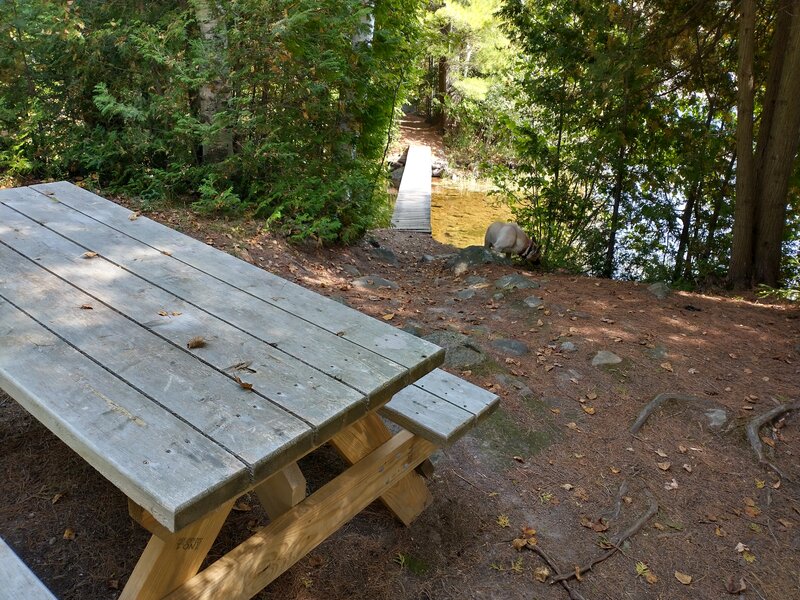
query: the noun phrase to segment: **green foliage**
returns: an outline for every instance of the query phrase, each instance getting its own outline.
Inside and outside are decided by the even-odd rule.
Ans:
[[[512,41],[520,49],[509,94],[515,101],[506,114],[516,159],[494,169],[494,176],[519,221],[526,224],[543,242],[547,263],[593,273],[640,279],[700,279],[712,275],[727,258],[732,174],[734,90],[728,76],[736,60],[731,41],[734,23],[710,5],[687,19],[678,6],[662,2],[610,4],[553,0],[536,3],[506,0],[501,13]]]
[[[195,196],[194,208],[202,212],[251,210],[288,232],[294,239],[312,239],[322,243],[352,241],[385,213],[384,175],[381,166],[389,123],[395,106],[406,94],[408,67],[417,52],[419,0],[388,0],[371,9],[359,0],[334,0],[321,4],[311,0],[235,0],[224,4],[203,1],[142,3],[129,0],[107,3],[84,0],[61,2],[11,0],[0,5],[0,130],[9,133],[0,138],[0,167],[7,177],[92,177],[103,187],[152,201],[186,195]],[[369,40],[370,14],[374,19],[374,33]]]

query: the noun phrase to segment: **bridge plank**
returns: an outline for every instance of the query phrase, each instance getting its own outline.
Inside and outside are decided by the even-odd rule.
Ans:
[[[431,150],[429,146],[411,145],[408,152],[401,182],[396,200],[391,225],[397,229],[431,233],[431,220],[430,216],[431,202]]]

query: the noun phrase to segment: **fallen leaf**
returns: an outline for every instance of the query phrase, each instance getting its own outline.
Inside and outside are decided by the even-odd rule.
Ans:
[[[692,473],[693,470],[691,465],[687,463],[684,463],[682,466],[684,470],[690,473]]]
[[[582,581],[582,576],[580,571],[580,567],[577,565],[574,567],[575,571],[575,577],[578,582]]]
[[[692,581],[692,576],[675,570],[674,575],[677,580],[684,585],[690,585]]]
[[[595,408],[589,406],[583,405],[582,404],[582,408],[584,412],[590,415],[594,415],[596,411]]]
[[[575,487],[571,484],[567,483],[563,484],[560,487],[568,491],[572,490]]]
[[[550,575],[550,570],[545,566],[542,566],[535,568],[533,574],[535,579],[544,584]]]
[[[667,458],[668,457],[667,453],[660,449],[658,449],[654,451],[657,455],[663,458]]]
[[[250,505],[243,501],[239,501],[234,505],[232,509],[233,511],[242,512],[248,512],[252,510],[252,508]]]
[[[552,413],[557,415],[560,414],[560,409],[558,408],[551,408],[550,410]]]
[[[134,221],[139,218],[139,213],[137,212],[132,212],[128,217],[128,218],[130,221]]]
[[[589,496],[585,489],[580,487],[574,489],[574,496],[581,500],[585,502],[589,500]]]
[[[499,515],[496,521],[499,526],[503,528],[506,528],[510,527],[510,521],[508,516],[504,515]]]
[[[762,489],[766,486],[766,482],[763,480],[755,480],[755,485],[757,489]]]
[[[745,514],[750,517],[754,518],[760,515],[762,512],[760,508],[753,506],[748,506],[746,507],[745,508]]]
[[[51,500],[51,504],[55,504],[65,495],[63,492],[59,492],[55,494]]]
[[[64,531],[63,535],[63,539],[69,540],[73,540],[76,538],[76,534],[72,528],[68,528]]]
[[[657,463],[658,468],[663,471],[667,471],[671,468],[671,463],[669,462],[661,462]]]
[[[622,471],[618,468],[614,467],[610,467],[610,469],[611,473],[616,474],[618,474]]]
[[[774,482],[771,486],[773,489],[779,489],[781,486],[781,480],[778,480]]]
[[[598,398],[597,394],[593,392],[590,392],[586,394],[587,399],[592,400],[594,400]]]
[[[738,359],[738,355],[734,353],[729,353],[729,357],[732,359]]]
[[[762,442],[769,446],[774,448],[775,446],[775,442],[772,438],[765,436],[761,436],[761,438]]]
[[[753,553],[749,551],[746,551],[741,554],[747,563],[752,563],[756,561],[756,557]]]
[[[787,519],[780,518],[776,520],[785,528],[788,529],[794,526],[793,522]]]
[[[663,531],[667,528],[664,525],[659,522],[654,522],[653,525],[653,527],[661,531]]]
[[[529,538],[535,536],[537,532],[537,530],[531,527],[526,526],[524,527],[523,527],[521,531],[523,536]]]
[[[719,537],[725,537],[727,534],[723,528],[718,525],[715,528],[715,534]]]
[[[87,259],[89,259],[94,258],[98,256],[98,253],[93,251],[88,251],[82,254],[82,258]]]
[[[672,363],[666,362],[660,364],[660,366],[664,369],[670,372],[673,372],[673,368],[671,364]]]
[[[93,310],[93,306],[90,304],[82,304],[79,308],[83,310]]]
[[[525,461],[523,457],[519,456],[513,456],[513,460],[514,460],[520,463],[524,463]]]
[[[673,490],[678,488],[679,487],[677,482],[674,478],[669,482],[664,484],[664,489],[667,490]]]
[[[527,542],[528,540],[524,538],[515,538],[512,542],[512,546],[513,546],[515,550],[520,551],[527,546]]]
[[[187,348],[191,349],[205,347],[206,345],[206,340],[201,336],[196,336],[192,338],[187,342]]]
[[[691,374],[698,374],[699,372],[699,370],[695,368],[689,368],[688,371]]]
[[[240,386],[242,388],[251,392],[253,388],[253,384],[251,383],[246,382],[242,381],[239,377],[235,375],[234,378],[235,380]]]
[[[382,319],[386,321],[392,320],[395,316],[395,313],[388,313],[383,315],[382,314]]]
[[[158,314],[161,316],[169,316],[169,314],[168,312],[164,310],[160,310]]]
[[[746,506],[752,507],[756,506],[756,502],[752,498],[746,497],[745,497],[743,501]]]
[[[168,256],[172,256],[172,252],[169,250],[161,250],[161,254],[164,255]],[[247,262],[253,262],[251,261],[253,260],[249,261]]]
[[[750,549],[746,546],[746,545],[741,542],[740,542],[736,545],[735,549],[737,553],[742,553]]]
[[[566,424],[568,428],[573,430],[577,430],[578,428],[577,424],[574,422],[570,422]]]
[[[683,445],[679,445],[678,448],[679,452],[682,453],[686,453],[688,449],[684,446]]]

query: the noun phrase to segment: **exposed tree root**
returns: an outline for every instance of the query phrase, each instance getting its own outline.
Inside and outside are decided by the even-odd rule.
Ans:
[[[768,411],[751,419],[746,428],[747,437],[758,459],[759,463],[768,466],[778,475],[783,479],[788,479],[778,468],[767,460],[764,454],[763,447],[759,434],[761,427],[787,412],[796,410],[800,410],[800,402],[793,402],[795,403],[779,405]]]
[[[646,512],[635,522],[627,529],[617,536],[611,539],[612,548],[602,555],[594,559],[584,566],[576,568],[575,572],[556,576],[552,579],[551,583],[562,582],[581,575],[589,571],[597,564],[609,558],[618,551],[621,544],[634,535],[644,526],[644,524],[658,512],[658,504],[653,496],[648,494],[650,503]]]
[[[693,396],[671,392],[666,392],[658,395],[645,406],[634,423],[629,430],[631,434],[636,434],[652,413],[660,406],[667,401],[672,400],[678,400],[688,402],[701,402],[701,399]]]
[[[619,516],[621,509],[623,498],[627,493],[628,489],[628,485],[627,480],[624,480],[620,486],[616,498],[614,509],[613,511],[604,515],[607,521],[611,521],[617,519]]]
[[[526,546],[544,560],[544,561],[550,568],[556,576],[560,576],[560,570],[558,566],[537,544],[533,546]],[[559,580],[559,582],[569,594],[571,600],[586,600],[578,591],[573,589],[567,582],[566,580]]]

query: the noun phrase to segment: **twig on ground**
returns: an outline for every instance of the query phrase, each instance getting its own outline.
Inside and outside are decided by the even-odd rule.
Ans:
[[[664,403],[670,400],[677,400],[689,402],[698,402],[702,400],[694,396],[670,392],[666,392],[656,396],[653,400],[648,403],[640,413],[636,420],[629,430],[631,434],[636,434],[653,412]]]
[[[475,484],[454,470],[450,469],[452,473],[472,487],[482,493],[487,493]]]
[[[594,559],[584,566],[577,568],[575,572],[557,576],[550,583],[554,583],[568,580],[589,571],[597,564],[607,559],[620,550],[620,546],[629,538],[636,534],[644,525],[647,521],[657,513],[659,508],[658,504],[653,496],[648,493],[650,503],[646,512],[635,522],[627,529],[617,536],[611,539],[612,548],[599,557]]]
[[[768,466],[779,476],[783,479],[789,480],[778,468],[767,460],[764,454],[763,447],[759,434],[761,427],[773,420],[784,413],[796,410],[800,410],[800,402],[796,402],[789,404],[784,404],[777,406],[766,412],[751,419],[746,428],[747,437],[758,459],[759,463]]]
[[[560,576],[560,569],[558,566],[538,545],[532,546],[525,546],[538,555],[550,568],[556,576]],[[578,591],[573,589],[565,580],[561,580],[560,583],[568,593],[571,600],[585,600],[583,596]]]

